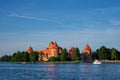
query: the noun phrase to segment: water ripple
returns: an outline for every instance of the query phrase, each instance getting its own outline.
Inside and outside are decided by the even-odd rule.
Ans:
[[[94,65],[91,63],[86,64],[88,63],[73,64],[20,64],[4,63],[0,63],[0,80],[120,80],[120,75],[119,77],[120,71],[119,67],[120,68],[119,64],[108,64]]]

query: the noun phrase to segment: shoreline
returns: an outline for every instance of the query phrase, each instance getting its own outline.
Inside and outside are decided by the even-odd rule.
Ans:
[[[103,63],[120,63],[120,60],[99,60]]]
[[[80,61],[54,61],[50,62],[35,62],[38,64],[76,64],[82,62]]]
[[[22,64],[71,64],[84,63],[93,63],[95,61],[90,61],[86,62],[82,61],[56,61],[46,62],[48,61],[44,62],[45,61],[41,62],[11,62],[9,63]],[[120,60],[100,60],[100,62],[105,63],[120,63]]]
[[[12,62],[10,63],[19,64],[71,64],[84,63],[81,61],[53,61],[49,62],[45,61],[46,62],[42,61],[44,62]]]

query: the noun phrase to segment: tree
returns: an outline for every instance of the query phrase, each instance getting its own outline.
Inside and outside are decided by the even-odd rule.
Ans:
[[[105,57],[104,53],[100,52],[98,54],[100,60],[104,60],[105,58]]]
[[[117,52],[118,58],[119,61],[120,59],[120,51]]]
[[[106,46],[101,46],[99,50],[98,48],[96,51],[98,54],[98,56],[100,60],[111,59],[111,54],[110,49],[105,47]]]
[[[112,60],[116,60],[119,59],[118,51],[114,48],[112,48],[111,51],[111,58]]]
[[[7,55],[5,55],[1,57],[0,60],[1,61],[9,62],[11,60],[11,56]]]
[[[23,51],[23,52],[18,51],[17,53],[13,53],[13,55],[11,57],[11,62],[28,62],[29,60],[29,54],[28,53]]]
[[[16,57],[16,61],[18,62],[22,62],[23,60],[23,59],[22,55],[20,51],[18,51],[15,57]]]
[[[99,50],[98,48],[98,55],[100,60],[105,60],[106,59],[105,56],[106,52],[105,54],[106,47],[105,46],[101,46]]]
[[[51,57],[48,61],[60,61],[60,57],[59,56],[57,57],[53,57],[55,56]]]
[[[67,53],[68,55],[67,50],[65,47],[62,51],[62,53],[60,57],[61,62],[62,61],[66,61],[67,57]]]
[[[99,59],[97,52],[93,52],[92,56],[93,60],[98,59]]]
[[[15,55],[18,53],[13,53],[13,55],[11,57],[11,62],[14,62],[15,60]]]
[[[28,62],[29,60],[29,53],[23,51],[22,53],[21,51],[22,57],[22,61],[24,62]]]
[[[11,59],[12,59],[12,62],[21,62],[22,60],[22,55],[20,51],[16,52],[18,53],[14,53]]]
[[[38,59],[38,53],[36,52],[31,52],[29,55],[30,62],[36,62]]]
[[[74,55],[75,61],[79,61],[80,59],[80,52],[78,48],[75,48]]]

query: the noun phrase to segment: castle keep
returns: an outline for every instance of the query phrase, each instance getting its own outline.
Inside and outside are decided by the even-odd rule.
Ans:
[[[51,41],[48,46],[49,47],[43,50],[36,50],[36,52],[41,53],[42,53],[43,62],[44,61],[49,61],[47,60],[51,57],[57,57],[60,53],[61,55],[62,49],[62,48],[58,46],[56,42],[53,42]],[[33,51],[32,47],[30,46],[27,51],[29,53]],[[41,56],[42,55],[39,55],[39,61]]]
[[[62,54],[62,47],[59,47],[57,43],[52,41],[48,44],[48,47],[46,49],[42,50],[35,50],[35,53],[36,51],[39,55],[38,54],[39,58],[38,60],[40,61],[43,60],[43,61],[47,61],[52,57],[57,57]],[[89,61],[91,57],[91,49],[89,45],[87,44],[83,50],[82,54],[81,55],[83,59],[84,60],[88,59]],[[74,52],[75,48],[73,47],[71,47],[68,51],[68,55],[70,56],[71,60],[74,60]],[[32,47],[30,46],[27,51],[29,54],[34,51]]]

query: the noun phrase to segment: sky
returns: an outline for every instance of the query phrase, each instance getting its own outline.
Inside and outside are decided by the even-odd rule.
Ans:
[[[34,50],[43,49],[47,48],[50,41],[55,41],[57,42],[59,46],[69,49],[71,47],[79,47],[81,53],[86,44],[89,44],[92,50],[94,51],[104,45],[105,46],[109,48],[113,48],[113,47],[119,50],[120,50],[120,0],[0,0],[0,56],[5,55],[5,54],[10,55],[18,51],[26,51],[29,46],[32,46]]]

